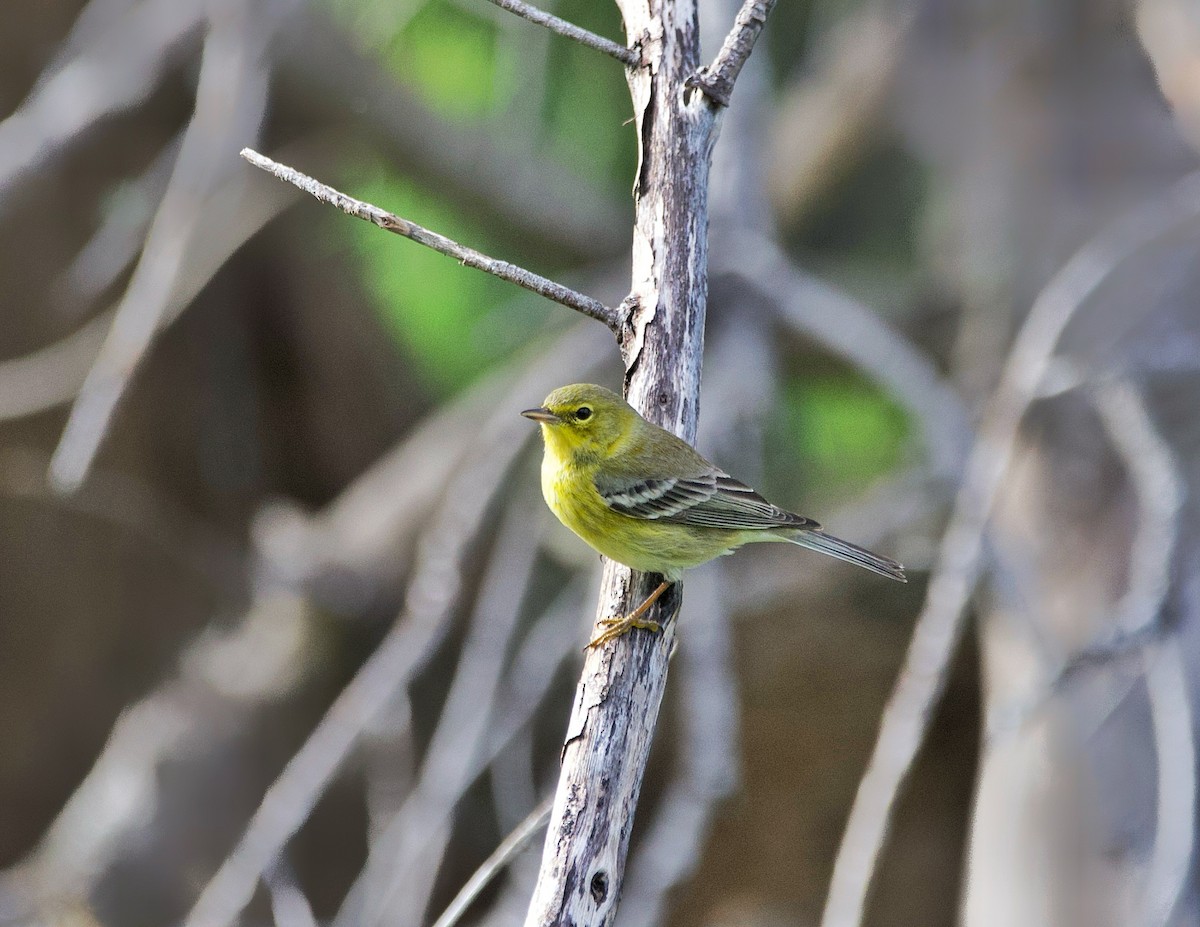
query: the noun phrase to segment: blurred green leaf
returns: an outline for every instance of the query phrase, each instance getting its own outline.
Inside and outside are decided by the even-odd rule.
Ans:
[[[809,379],[791,379],[785,386],[766,426],[768,457],[785,461],[790,470],[780,487],[781,499],[796,498],[798,493],[804,496],[847,493],[859,489],[901,464],[909,444],[910,424],[904,410],[866,380],[844,375],[825,375]]]
[[[632,106],[618,68],[613,68],[608,60],[598,55],[579,58],[571,48],[571,66],[556,68],[556,76],[548,90],[548,108],[549,136],[547,148],[550,154],[571,165],[583,176],[603,177],[628,186],[631,182],[636,152],[634,135],[626,125],[632,114]]]
[[[448,116],[463,117],[485,114],[494,108],[496,101],[496,24],[489,18],[475,14],[446,0],[412,0],[385,3],[381,0],[326,0],[336,19],[345,24],[365,50],[377,53],[385,66],[414,89],[431,107]]]
[[[621,67],[606,58],[512,17],[510,34],[505,21],[481,1],[480,12],[443,0],[325,0],[337,19],[392,72],[446,117],[491,120],[497,125],[495,142],[499,147],[538,146],[542,154],[557,158],[590,183],[627,189],[636,159],[636,141],[626,123],[632,110]],[[545,302],[479,272],[460,268],[454,261],[360,223],[340,223],[335,234],[346,235],[377,309],[432,391],[452,391],[537,336],[547,326],[571,321]],[[383,162],[350,167],[345,188],[350,192],[487,253],[521,262],[520,244],[491,240],[467,204],[455,204],[409,181]],[[621,23],[615,4],[577,3],[558,11],[604,34],[620,36]],[[528,42],[547,41],[545,57],[519,57],[514,50],[527,35]],[[552,275],[556,268],[538,268]]]
[[[450,392],[462,386],[499,359],[511,353],[543,325],[553,308],[538,299],[523,300],[519,311],[509,311],[505,328],[508,338],[480,337],[480,330],[496,333],[494,315],[498,307],[509,307],[518,292],[512,285],[475,270],[462,267],[454,260],[364,223],[338,222],[347,236],[377,310],[418,366],[418,372],[433,391]],[[501,255],[503,247],[488,240],[466,214],[410,181],[389,173],[382,165],[365,165],[352,168],[346,186],[360,197],[481,250]]]
[[[448,115],[467,116],[488,113],[495,104],[495,25],[443,0],[429,0],[387,50],[385,57],[392,70],[414,84],[433,107]]]

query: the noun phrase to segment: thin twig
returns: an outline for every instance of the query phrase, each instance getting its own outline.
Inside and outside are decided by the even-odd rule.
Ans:
[[[1186,490],[1172,450],[1157,428],[1141,392],[1126,380],[1104,385],[1093,394],[1095,406],[1135,488],[1140,512],[1131,548],[1128,587],[1115,608],[1118,635],[1136,635],[1161,626],[1163,608],[1170,591],[1171,567],[1180,530],[1180,517]],[[1178,639],[1170,635],[1143,652],[1143,667],[1153,727],[1157,774],[1157,809],[1154,846],[1141,911],[1145,927],[1165,927],[1188,885],[1195,845],[1196,753],[1186,674]]]
[[[1180,528],[1180,516],[1186,493],[1186,487],[1175,463],[1171,449],[1159,431],[1140,391],[1130,381],[1118,380],[1102,385],[1092,393],[1093,403],[1137,493],[1139,505],[1139,516],[1131,548],[1127,590],[1116,605],[1114,637],[1135,635],[1157,624],[1170,587],[1171,563]]]
[[[311,110],[315,121],[341,126],[348,117],[370,151],[404,165],[406,173],[423,186],[440,191],[451,201],[466,200],[513,236],[537,245],[540,251],[563,256],[574,263],[612,256],[625,249],[628,223],[627,204],[551,156],[535,131],[509,120],[479,125],[448,119],[425,105],[375,56],[365,53],[317,7],[309,7],[298,16],[298,26],[285,31],[273,48],[278,78]],[[347,140],[342,131],[338,151],[344,151]]]
[[[878,739],[855,799],[837,856],[822,921],[823,927],[857,927],[861,923],[871,882],[882,850],[895,801],[920,746],[934,706],[945,685],[950,662],[961,635],[965,606],[981,571],[984,530],[1001,483],[1015,449],[1018,430],[1028,407],[1034,400],[1065,326],[1122,261],[1200,215],[1200,174],[1193,174],[1138,210],[1120,220],[1083,247],[1048,284],[1032,306],[1009,355],[988,417],[973,449],[927,593],[898,682],[885,709]]]
[[[369,222],[380,228],[400,235],[457,260],[463,264],[486,272],[536,293],[603,323],[616,333],[621,331],[623,317],[621,313],[589,297],[511,263],[495,259],[371,204],[350,197],[288,166],[279,163],[248,148],[241,150],[242,157],[255,166],[295,186],[319,200],[336,207],[348,214]]]
[[[489,0],[494,4],[522,18],[544,27],[557,34],[604,53],[614,58],[630,68],[635,68],[641,66],[641,56],[637,51],[595,34],[520,0]]]
[[[1142,924],[1146,927],[1164,927],[1173,922],[1172,914],[1191,885],[1192,861],[1195,853],[1197,788],[1196,767],[1196,747],[1189,696],[1188,678],[1178,637],[1172,636],[1145,654],[1145,676],[1153,727],[1157,770],[1157,806],[1154,847],[1143,897]]]
[[[537,834],[548,822],[553,801],[552,795],[544,801],[521,822],[501,843],[497,848],[480,866],[434,923],[433,927],[454,927],[481,892],[511,861],[518,854],[525,849]]]
[[[687,80],[686,85],[699,89],[710,99],[721,106],[727,107],[737,78],[750,55],[776,0],[746,0],[735,18],[735,23],[711,65],[701,69]]]

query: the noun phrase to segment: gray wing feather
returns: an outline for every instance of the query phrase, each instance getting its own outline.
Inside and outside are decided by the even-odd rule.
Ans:
[[[633,480],[625,479],[610,479],[597,479],[596,488],[608,506],[619,513],[638,518],[651,519],[670,518],[707,499],[715,488],[715,481],[711,478],[689,479],[667,478]]]
[[[820,526],[816,522],[785,511],[773,505],[751,488],[720,471],[713,471],[689,478],[625,479],[609,477],[596,479],[596,489],[611,509],[631,517],[720,529],[757,530],[784,527],[816,529]]]

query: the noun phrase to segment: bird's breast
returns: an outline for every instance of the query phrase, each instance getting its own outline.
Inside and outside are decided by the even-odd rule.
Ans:
[[[586,537],[597,514],[594,510],[597,506],[602,507],[603,503],[595,489],[591,478],[578,467],[570,463],[564,463],[548,454],[543,457],[541,476],[543,496],[549,508],[568,528]]]

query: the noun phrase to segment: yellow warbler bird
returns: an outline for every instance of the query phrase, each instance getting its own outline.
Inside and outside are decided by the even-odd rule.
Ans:
[[[544,498],[558,519],[601,554],[638,571],[661,574],[663,581],[635,611],[620,619],[606,619],[607,629],[588,645],[597,646],[636,627],[659,631],[659,624],[641,617],[684,571],[752,542],[785,541],[850,562],[892,579],[907,581],[901,564],[823,532],[817,522],[779,508],[709,462],[683,440],[643,418],[621,396],[593,384],[575,384],[554,390],[540,407],[523,411],[521,415],[540,423],[545,447],[540,479]]]

